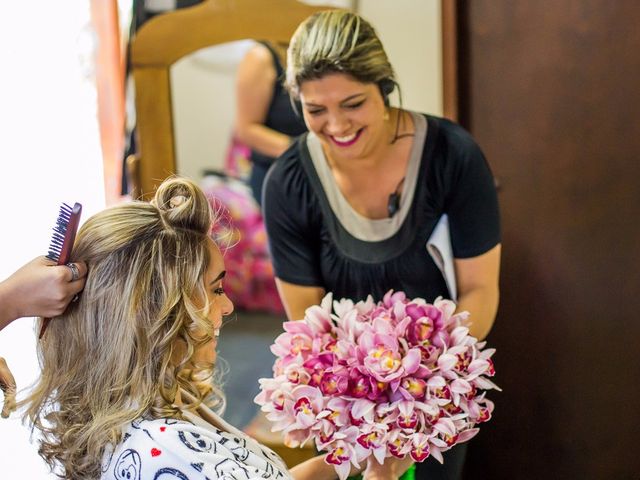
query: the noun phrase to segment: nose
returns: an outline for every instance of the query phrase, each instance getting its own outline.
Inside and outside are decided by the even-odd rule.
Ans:
[[[225,316],[229,315],[234,312],[234,307],[233,303],[228,297],[225,293],[223,297],[224,302],[223,302],[221,311],[223,316]]]
[[[328,115],[326,129],[327,133],[331,135],[338,135],[346,133],[350,127],[350,122],[347,116],[340,112],[333,112]]]

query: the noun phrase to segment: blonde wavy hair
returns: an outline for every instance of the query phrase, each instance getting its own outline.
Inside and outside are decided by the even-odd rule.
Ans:
[[[223,396],[212,385],[213,365],[191,362],[196,349],[213,338],[213,327],[205,316],[209,308],[203,278],[210,259],[207,239],[214,220],[209,201],[197,185],[188,179],[172,178],[162,183],[151,203],[133,202],[110,207],[88,219],[78,233],[71,258],[84,260],[88,266],[87,284],[78,301],[71,304],[65,313],[52,321],[37,348],[43,374],[22,404],[27,407],[25,416],[42,435],[38,452],[55,472],[63,478],[99,478],[101,472],[100,465],[106,446],[119,443],[124,424],[142,416],[154,418],[181,418],[181,409],[174,405],[179,388],[184,389],[201,401],[212,395],[223,405]]]
[[[287,67],[285,85],[293,98],[298,99],[301,84],[308,80],[316,80],[333,73],[344,73],[363,83],[374,83],[378,85],[386,104],[389,105],[388,96],[397,86],[394,72],[383,46],[372,25],[357,14],[344,10],[324,10],[313,14],[299,25],[291,39],[287,54]]]

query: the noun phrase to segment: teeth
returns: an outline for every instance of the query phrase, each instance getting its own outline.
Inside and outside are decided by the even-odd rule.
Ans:
[[[342,137],[335,136],[333,137],[337,142],[344,143],[348,142],[352,140],[356,137],[356,133],[354,133],[348,136]]]
[[[217,337],[215,338],[219,337],[220,333],[220,329],[215,329],[214,332],[214,337]]]

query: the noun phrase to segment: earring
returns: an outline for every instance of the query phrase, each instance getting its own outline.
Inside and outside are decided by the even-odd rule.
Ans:
[[[389,121],[390,116],[389,112],[389,108],[385,108],[385,113],[384,111],[383,119],[385,122]]]

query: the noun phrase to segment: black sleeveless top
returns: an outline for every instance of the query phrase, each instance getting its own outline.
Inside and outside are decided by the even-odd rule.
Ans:
[[[272,56],[274,66],[276,70],[276,79],[272,98],[264,125],[278,132],[280,132],[292,137],[298,136],[307,130],[301,115],[300,105],[298,104],[299,117],[293,109],[289,95],[283,85],[285,72],[277,54],[268,42],[259,42],[267,48]],[[252,150],[251,157],[251,161],[255,164],[269,167],[273,163],[274,158]]]

